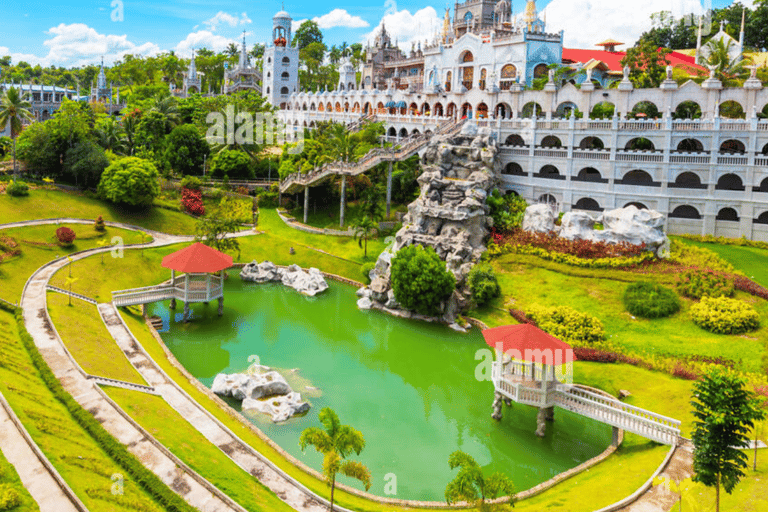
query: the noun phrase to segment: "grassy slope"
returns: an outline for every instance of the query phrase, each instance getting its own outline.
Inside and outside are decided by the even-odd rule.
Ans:
[[[15,322],[10,313],[0,311],[0,389],[36,443],[78,496],[92,512],[106,512],[159,511],[163,509],[157,504],[128,476],[124,481],[124,495],[116,496],[111,493],[113,482],[111,478],[113,474],[123,474],[122,470],[73,419],[63,405],[57,401],[41,379],[19,338]]]
[[[275,494],[238,466],[223,452],[209,441],[160,397],[140,393],[119,388],[105,387],[104,391],[138,422],[143,427],[179,458],[235,501],[250,511],[287,511],[292,509],[278,498]]]
[[[493,307],[507,309],[511,307],[524,310],[534,304],[549,306],[566,305],[595,316],[603,322],[608,339],[628,352],[650,355],[659,354],[677,356],[700,355],[711,357],[722,357],[739,362],[742,369],[749,371],[760,371],[763,357],[768,343],[768,325],[764,324],[758,331],[740,336],[727,336],[710,333],[696,326],[690,319],[689,311],[692,301],[684,298],[681,311],[670,318],[651,320],[631,317],[624,308],[620,298],[628,283],[611,279],[601,278],[602,271],[580,272],[584,277],[566,275],[555,270],[553,265],[538,266],[534,258],[525,259],[523,264],[512,254],[495,259],[493,263],[498,272],[499,281],[504,295],[492,303],[492,307],[478,311],[476,316],[490,325],[500,325],[513,321],[506,312],[492,309]],[[752,304],[764,319],[768,313],[768,302],[740,292],[736,296]],[[630,276],[637,279],[645,276]]]
[[[39,507],[22,483],[13,465],[8,462],[0,451],[0,488],[7,486],[14,490],[18,493],[20,500],[20,504],[11,510],[14,512],[35,512],[39,511]]]
[[[105,220],[123,222],[173,234],[188,234],[194,232],[195,219],[181,213],[155,207],[145,212],[130,211],[107,202],[86,197],[80,194],[58,190],[35,189],[26,197],[13,197],[0,193],[0,222],[5,223],[26,220],[67,217],[73,218],[96,219],[100,214]]]
[[[111,336],[100,317],[96,306],[74,298],[69,306],[69,298],[59,293],[49,292],[47,296],[48,309],[52,320],[65,345],[74,358],[87,373],[143,385],[147,385],[146,381],[133,367]]]
[[[732,264],[738,270],[751,279],[765,287],[768,287],[768,250],[741,246],[726,245],[698,242],[690,240],[685,240],[685,243],[710,250],[716,253],[725,260]]]
[[[15,238],[20,244],[22,252],[20,256],[14,257],[0,264],[0,297],[10,302],[15,303],[19,301],[25,282],[32,273],[47,262],[61,256],[77,251],[97,247],[98,240],[105,240],[109,243],[113,237],[118,236],[123,238],[125,244],[141,243],[141,236],[136,232],[115,228],[107,228],[103,234],[96,232],[90,225],[62,224],[74,230],[78,237],[71,248],[64,249],[55,244],[54,238],[57,225],[48,225],[0,230],[1,234]],[[0,206],[5,196],[0,194]],[[108,254],[105,259],[110,259]]]

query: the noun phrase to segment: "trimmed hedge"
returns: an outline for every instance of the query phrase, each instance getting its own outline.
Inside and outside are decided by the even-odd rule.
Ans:
[[[723,297],[712,298],[704,296],[700,303],[691,306],[691,316],[694,323],[704,329],[717,334],[739,334],[755,330],[759,327],[759,316],[752,306],[740,300]]]
[[[534,305],[526,313],[537,325],[541,329],[567,343],[584,346],[605,340],[604,326],[601,321],[595,317],[580,312],[568,306],[559,306],[550,308]]]
[[[493,299],[501,296],[501,289],[493,268],[488,264],[478,264],[471,269],[468,275],[467,280],[473,301],[479,306],[485,305]]]
[[[694,299],[700,299],[704,296],[715,297],[723,296],[730,297],[734,294],[734,279],[728,276],[708,270],[687,270],[680,275],[676,284],[676,288],[680,294],[686,297]]]
[[[19,330],[21,340],[42,380],[59,402],[63,404],[74,419],[124,471],[160,505],[170,512],[192,512],[196,510],[175,493],[147,468],[106,430],[91,413],[82,408],[62,386],[38,351],[33,339],[25,327],[21,308],[13,308],[0,302],[0,308],[13,313]]]
[[[490,256],[495,256],[508,253],[515,254],[523,254],[537,256],[546,260],[577,267],[597,269],[621,269],[635,267],[647,262],[653,261],[657,259],[653,253],[649,252],[645,252],[638,256],[626,257],[604,258],[589,259],[552,251],[548,251],[544,249],[527,245],[509,245],[499,246],[492,243],[488,247],[488,252]]]
[[[680,301],[677,295],[671,290],[656,283],[648,282],[638,282],[630,285],[626,288],[622,298],[625,307],[631,315],[646,318],[661,318],[669,316],[678,312],[680,308]]]

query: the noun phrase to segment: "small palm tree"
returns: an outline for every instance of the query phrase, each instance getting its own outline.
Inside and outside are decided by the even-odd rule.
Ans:
[[[338,416],[331,408],[327,407],[320,410],[319,419],[325,428],[309,427],[302,432],[299,442],[302,452],[308,446],[312,446],[319,452],[324,454],[323,471],[331,486],[330,503],[330,511],[333,512],[334,495],[336,475],[341,474],[360,480],[364,485],[367,492],[371,485],[371,478],[369,470],[361,462],[344,460],[353,450],[358,456],[365,446],[364,437],[360,432],[347,425],[341,425]]]
[[[116,153],[121,153],[125,146],[125,130],[115,118],[111,116],[98,121],[95,132],[99,145],[106,150],[110,150]]]
[[[18,178],[18,174],[16,154],[16,139],[18,135],[22,131],[23,123],[32,119],[31,104],[23,99],[21,92],[17,89],[12,87],[5,91],[0,99],[0,130],[4,130],[10,122],[11,137],[13,141],[13,165],[15,178]]]
[[[706,60],[706,64],[710,69],[714,68],[716,78],[720,80],[727,86],[737,86],[740,76],[746,73],[745,65],[748,63],[742,59],[740,54],[733,57],[729,54],[731,53],[732,41],[720,39],[709,43],[708,44],[710,52]]]
[[[514,505],[514,490],[512,482],[507,476],[500,473],[495,473],[487,478],[483,476],[481,467],[471,456],[461,451],[456,451],[449,456],[450,469],[461,468],[455,478],[446,486],[445,497],[448,504],[464,501],[475,504],[479,510],[492,510],[498,506],[486,503],[486,499],[493,499],[501,495],[510,495],[510,502]]]
[[[161,113],[166,117],[167,121],[166,131],[169,132],[172,128],[180,123],[180,118],[178,113],[177,100],[166,92],[155,96],[151,110]]]
[[[354,225],[354,237],[358,242],[360,247],[364,249],[364,258],[367,258],[367,244],[368,240],[378,233],[378,224],[367,216],[364,216],[358,223]]]

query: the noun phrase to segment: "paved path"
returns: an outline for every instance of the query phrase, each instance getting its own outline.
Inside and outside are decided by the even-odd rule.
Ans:
[[[5,457],[16,469],[22,483],[36,502],[42,512],[83,512],[87,510],[48,461],[26,431],[2,395],[0,393],[0,449]]]

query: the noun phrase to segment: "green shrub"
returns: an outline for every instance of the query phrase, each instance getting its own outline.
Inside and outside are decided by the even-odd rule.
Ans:
[[[134,206],[149,206],[160,193],[159,174],[154,164],[148,160],[136,157],[124,157],[109,165],[102,175],[98,188],[98,192],[101,197],[112,202]]]
[[[681,264],[686,267],[697,267],[703,269],[728,273],[737,273],[732,265],[723,259],[716,253],[708,249],[686,244],[678,240],[672,240],[669,261]]]
[[[6,193],[11,196],[18,197],[25,196],[29,196],[29,188],[27,184],[20,181],[12,180],[6,189]]]
[[[733,295],[734,291],[734,280],[724,275],[707,270],[689,270],[682,273],[678,278],[676,285],[678,292],[683,296],[694,299],[700,299],[705,296],[714,297],[724,296],[729,297]]]
[[[105,221],[104,220],[102,216],[99,216],[96,220],[94,224],[94,230],[98,232],[102,232],[106,231]]]
[[[231,197],[223,197],[215,211],[216,211],[216,215],[229,220],[233,220],[241,224],[249,224],[253,222],[253,201],[249,199],[239,199]]]
[[[371,280],[369,276],[370,271],[374,269],[377,263],[374,262],[367,262],[362,265],[361,269],[361,273],[364,279],[364,284],[370,284]]]
[[[10,510],[20,505],[21,503],[21,497],[17,490],[12,487],[11,484],[0,484],[0,511]]]
[[[408,246],[398,251],[391,263],[391,281],[396,300],[406,309],[415,311],[420,314],[432,316],[440,314],[440,305],[450,297],[455,287],[455,276],[445,268],[445,264],[431,247],[426,249],[420,246]]]
[[[578,311],[568,306],[546,307],[534,305],[525,313],[543,330],[565,342],[577,345],[591,344],[605,340],[605,333],[603,324],[599,319]]]
[[[468,285],[474,302],[479,306],[486,304],[491,300],[500,296],[501,290],[497,278],[493,269],[490,264],[480,264],[473,267],[468,274]]]
[[[755,330],[759,327],[759,316],[752,306],[740,300],[723,297],[708,297],[704,296],[699,303],[691,306],[691,317],[695,324],[704,329],[717,334],[738,334]]]
[[[669,316],[679,311],[680,307],[680,301],[677,295],[670,289],[656,283],[648,282],[637,282],[628,286],[625,291],[622,298],[625,307],[630,314],[636,316],[646,318],[661,318]]]
[[[197,177],[191,175],[187,175],[181,180],[180,184],[182,188],[186,188],[192,190],[199,190],[202,185],[202,181]]]

